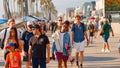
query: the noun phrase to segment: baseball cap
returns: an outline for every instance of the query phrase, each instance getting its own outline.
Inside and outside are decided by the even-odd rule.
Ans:
[[[27,24],[28,25],[32,25],[32,22],[28,21]]]
[[[37,24],[33,24],[31,28],[35,28],[39,29],[41,27]]]
[[[13,46],[15,46],[15,44],[11,42],[9,42],[7,46],[4,48],[8,49]]]

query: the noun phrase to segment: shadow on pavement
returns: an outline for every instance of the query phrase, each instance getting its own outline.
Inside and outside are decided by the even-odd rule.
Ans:
[[[111,66],[109,67],[100,67],[103,68],[120,68],[120,66]]]
[[[85,56],[85,61],[108,61],[117,59],[118,58],[110,57],[97,57],[89,56]]]
[[[4,66],[4,62],[0,62],[0,66]]]
[[[88,67],[83,67],[86,68],[120,68],[120,66],[86,66]]]

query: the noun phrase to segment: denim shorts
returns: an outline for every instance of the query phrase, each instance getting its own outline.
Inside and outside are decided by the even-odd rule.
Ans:
[[[103,41],[106,42],[108,42],[109,37],[103,37]]]
[[[120,44],[119,42],[118,47],[120,50]]]

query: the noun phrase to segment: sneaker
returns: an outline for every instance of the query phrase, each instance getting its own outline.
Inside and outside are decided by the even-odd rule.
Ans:
[[[105,49],[102,49],[101,52],[105,52]]]
[[[76,61],[76,64],[79,68],[79,64],[78,61]]]
[[[104,51],[109,53],[110,51],[111,50],[107,49]]]

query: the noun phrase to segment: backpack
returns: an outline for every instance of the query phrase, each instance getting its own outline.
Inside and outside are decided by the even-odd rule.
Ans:
[[[25,40],[26,35],[28,34],[28,31],[25,31],[22,36],[22,40]]]
[[[4,47],[4,42],[6,37],[7,29],[6,27],[5,30],[4,36],[0,43],[0,48],[3,49]]]
[[[81,23],[83,30],[83,34],[86,28],[84,23]],[[75,30],[76,25],[75,22],[73,25],[73,26]]]
[[[90,32],[94,32],[95,30],[95,28],[93,24],[89,24],[88,27],[88,29]]]

